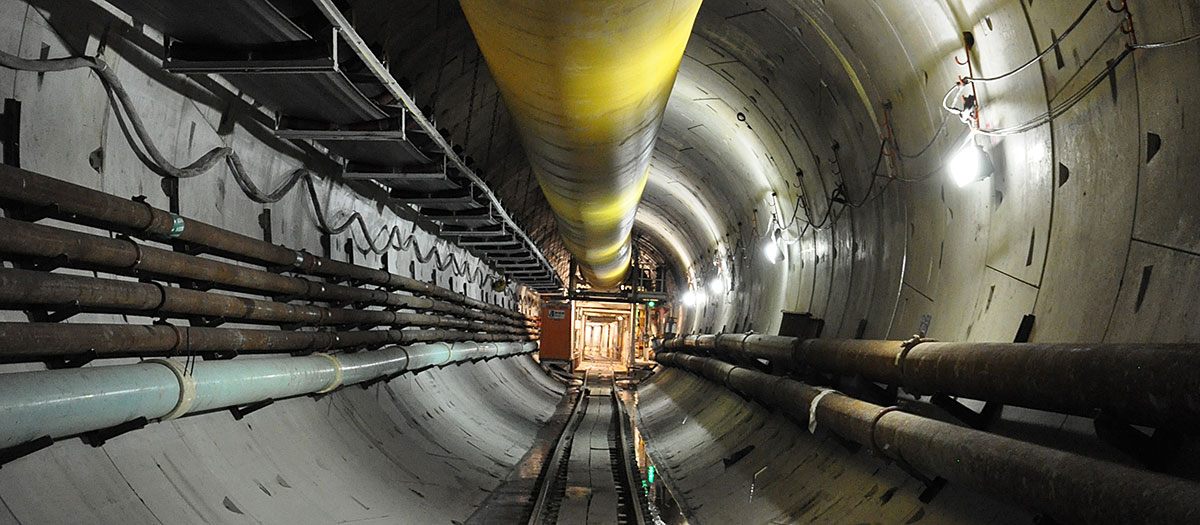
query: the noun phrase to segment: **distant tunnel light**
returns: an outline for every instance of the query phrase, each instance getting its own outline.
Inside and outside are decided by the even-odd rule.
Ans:
[[[994,167],[989,155],[985,152],[981,146],[969,142],[951,158],[948,168],[952,179],[958,187],[964,187],[974,182],[985,179],[993,173]]]
[[[685,306],[694,306],[701,302],[703,298],[701,293],[694,290],[689,290],[683,294],[682,301]]]

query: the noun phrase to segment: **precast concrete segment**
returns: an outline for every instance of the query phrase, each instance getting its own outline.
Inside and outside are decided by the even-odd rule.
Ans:
[[[691,353],[711,353],[729,360],[748,357],[782,363],[785,369],[798,371],[805,367],[847,375],[860,375],[869,380],[903,387],[906,391],[922,394],[940,393],[1012,405],[1092,417],[1098,410],[1132,423],[1194,430],[1200,428],[1200,351],[1195,344],[1077,343],[984,343],[810,339],[723,333],[718,336],[690,336],[664,342],[665,349]]]
[[[141,417],[151,420],[208,410],[306,394],[328,392],[340,386],[455,362],[455,349],[479,349],[475,343],[435,343],[381,349],[377,351],[335,355],[325,354],[297,357],[203,361],[190,364],[183,370],[176,361],[150,361],[136,364],[0,374],[0,448],[6,448],[44,436],[56,438],[113,426]],[[536,351],[536,343],[500,343],[491,348],[485,357],[504,356]],[[475,354],[459,352],[457,357],[462,360],[476,359]]]
[[[637,207],[644,189],[657,132],[701,1],[693,0],[673,2],[617,1],[545,2],[534,0],[468,0],[460,2],[476,39],[521,134],[533,171],[557,219],[566,248],[574,255],[589,282],[599,288],[612,288],[625,278],[631,255],[630,235]]]
[[[692,355],[666,352],[655,358],[664,365],[682,368],[780,409],[800,421],[807,421],[812,413],[818,426],[865,446],[890,459],[905,462],[926,475],[938,475],[1046,513],[1057,521],[1091,523],[1188,523],[1200,519],[1200,483],[1083,456],[959,426],[860,401],[834,391]]]
[[[691,523],[897,523],[1026,523],[1033,520],[1034,513],[972,491],[960,484],[949,483],[930,503],[918,500],[922,486],[894,462],[882,462],[868,450],[850,451],[840,438],[819,428],[816,434],[808,433],[805,422],[681,368],[663,367],[638,386],[637,425],[651,463],[656,467],[656,479],[662,480]]]
[[[367,388],[344,388],[317,400],[304,397],[280,400],[237,421],[224,411],[211,411],[149,426],[108,441],[100,450],[71,439],[4,465],[0,472],[0,523],[75,523],[84,515],[89,523],[241,523],[336,523],[340,521],[373,521],[387,523],[462,523],[527,451],[530,439],[551,415],[564,387],[548,378],[531,357],[523,356],[432,369]]]

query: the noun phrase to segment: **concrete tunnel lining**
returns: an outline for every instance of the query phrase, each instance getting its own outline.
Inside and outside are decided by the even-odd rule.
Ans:
[[[1199,71],[1182,48],[1136,54],[1072,112],[1024,136],[985,140],[999,168],[991,179],[959,190],[939,173],[958,131],[941,134],[927,154],[880,170],[920,182],[871,181],[886,110],[901,152],[914,154],[938,129],[943,90],[961,73],[961,31],[973,31],[977,44],[970,54],[983,75],[1006,71],[1045,47],[1087,3],[939,2],[924,11],[902,2],[742,2],[707,0],[701,8],[666,115],[635,227],[671,261],[681,291],[723,275],[732,280],[727,294],[708,294],[701,306],[675,308],[682,332],[756,331],[774,334],[781,310],[808,311],[825,319],[830,337],[905,338],[917,332],[952,341],[1010,341],[1022,314],[1036,314],[1034,341],[1183,342],[1200,339],[1188,307],[1200,285],[1192,167],[1198,155],[1183,123],[1196,114]],[[55,522],[91,511],[98,521],[329,521],[359,519],[463,520],[504,477],[550,414],[563,390],[524,356],[431,370],[367,390],[347,389],[318,400],[284,400],[240,423],[219,412],[151,426],[93,450],[72,439],[0,470],[0,521]],[[1030,513],[952,485],[929,506],[918,501],[919,485],[896,467],[847,450],[827,435],[812,436],[784,417],[682,371],[666,369],[640,388],[639,420],[651,455],[699,523],[815,519],[995,523],[1032,520]],[[456,5],[416,0],[397,10],[390,2],[354,1],[363,33],[379,41],[450,136],[482,165],[487,180],[564,275],[568,259],[502,102]],[[34,75],[0,70],[0,94],[24,102],[24,166],[122,196],[144,194],[159,207],[169,204],[157,181],[125,146],[96,81],[85,72]],[[165,75],[139,45],[161,37],[152,27],[111,33],[105,57],[129,85],[172,159],[189,160],[212,144],[232,142],[264,184],[298,165],[334,169],[318,149],[272,140],[249,103],[228,123],[223,116],[232,97],[215,86]],[[985,117],[998,126],[1032,117],[1099,70],[1123,45],[1118,16],[1099,8],[1061,51],[1009,83],[979,87]],[[0,18],[20,21],[0,28],[1,49],[26,56],[94,53],[105,31],[64,11],[90,3],[4,0]],[[997,432],[1117,461],[1122,459],[1094,438],[1089,419],[1009,407]],[[227,173],[180,186],[185,213],[255,237],[261,210],[239,193]],[[361,186],[330,184],[319,189],[330,210],[372,210],[371,227],[397,224],[416,238],[420,253],[435,245],[477,274],[492,275],[485,262],[413,225],[408,216],[377,207]],[[496,293],[458,271],[398,250],[388,263],[401,272],[511,307],[530,300],[514,292]],[[1141,41],[1164,41],[1200,30],[1200,11],[1131,2]],[[290,196],[270,208],[276,242],[317,251],[321,245],[304,198]],[[782,261],[772,265],[759,254],[775,191],[785,220],[796,212]],[[829,197],[840,184],[853,201],[879,191],[866,207],[844,208]],[[73,321],[127,322],[118,315],[84,314]],[[379,256],[355,251],[357,263],[379,265]],[[722,461],[753,445],[754,450],[729,466]],[[0,321],[25,320],[15,312],[0,312]],[[38,365],[0,365],[3,371],[33,369]],[[95,150],[103,151],[100,170],[88,158]],[[835,215],[824,228],[802,226]],[[1152,134],[1163,148],[1150,155]]]
[[[244,521],[310,523],[361,520],[389,522],[449,522],[471,514],[528,450],[527,441],[549,418],[564,390],[525,355],[424,371],[366,390],[351,387],[315,400],[305,396],[281,401],[239,422],[220,411],[155,424],[94,450],[76,440],[66,441],[24,461],[5,466],[0,486],[7,521],[26,523],[65,523],[87,515],[92,522],[231,522]]]

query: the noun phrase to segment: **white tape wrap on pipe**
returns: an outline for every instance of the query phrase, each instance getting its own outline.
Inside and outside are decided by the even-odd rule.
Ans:
[[[189,412],[194,404],[196,397],[196,385],[194,377],[186,372],[182,364],[176,361],[168,359],[150,359],[143,362],[146,363],[161,364],[171,370],[178,380],[180,391],[179,399],[175,407],[167,414],[159,419],[163,421],[174,419],[182,416]]]
[[[332,355],[325,353],[314,353],[313,356],[320,356],[328,359],[333,364],[335,372],[335,378],[329,385],[314,393],[321,394],[327,393],[341,386],[343,379],[343,370],[340,361]]]
[[[820,400],[828,394],[837,392],[836,390],[828,389],[822,389],[822,391],[814,397],[810,405],[809,414],[808,427],[809,433],[814,435],[817,427],[816,410]]]

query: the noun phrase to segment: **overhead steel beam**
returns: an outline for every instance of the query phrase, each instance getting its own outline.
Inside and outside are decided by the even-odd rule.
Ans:
[[[319,9],[325,16],[350,48],[355,52],[388,92],[399,101],[409,113],[415,122],[442,151],[447,161],[474,185],[480,189],[483,196],[496,212],[503,225],[519,238],[537,257],[540,263],[552,273],[558,286],[563,285],[554,270],[554,266],[547,260],[541,250],[515,222],[486,183],[470,169],[449,143],[417,106],[414,100],[400,85],[357,32],[333,0],[313,0]]]
[[[314,40],[289,42],[240,48],[218,47],[173,41],[168,43],[163,68],[170,72],[181,74],[275,74],[334,73],[339,72],[336,35],[331,33],[331,40],[322,42]]]

